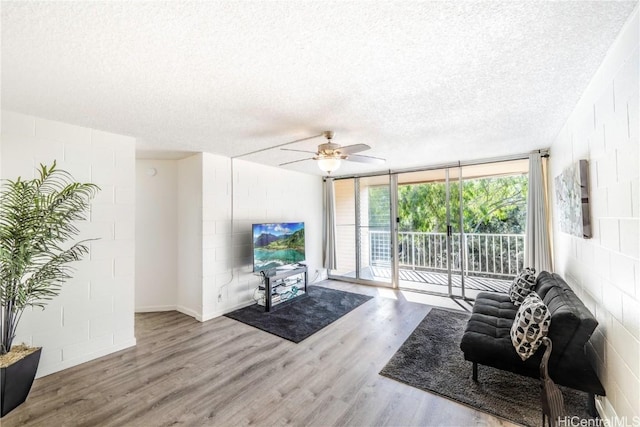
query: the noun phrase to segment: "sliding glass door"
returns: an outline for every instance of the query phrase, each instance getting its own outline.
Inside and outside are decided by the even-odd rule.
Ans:
[[[401,288],[439,294],[452,295],[451,277],[455,274],[460,275],[460,249],[459,168],[447,168],[443,169],[398,174],[397,198],[398,202],[398,258],[399,284]]]
[[[392,259],[390,179],[389,175],[358,178],[358,190],[357,194],[359,211],[357,226],[357,246],[359,250],[358,275],[360,279],[390,286],[393,282],[392,265]]]
[[[336,232],[336,269],[330,271],[329,274],[335,277],[340,277],[350,279],[357,279],[357,274],[356,231],[356,179],[341,179],[334,181],[335,214]]]
[[[508,289],[510,281],[522,266],[524,242],[524,224],[526,216],[527,161],[510,161],[398,174],[399,264],[399,287],[423,292],[443,294],[453,297],[475,297],[479,291],[504,291]]]
[[[460,278],[454,277],[454,281],[466,282],[470,297],[481,291],[507,292],[512,279],[523,266],[524,254],[524,238],[527,206],[526,201],[528,182],[528,162],[524,160],[466,166],[461,169],[460,203],[461,208],[461,246],[465,252],[460,271]]]
[[[334,187],[336,214],[337,268],[329,272],[332,277],[347,278],[360,283],[368,283],[391,287],[394,283],[392,238],[391,183],[389,175],[335,180]]]
[[[509,288],[510,281],[522,267],[524,246],[528,161],[517,160],[366,177],[338,179],[334,180],[337,233],[337,268],[329,272],[331,277],[348,279],[361,283],[374,284],[454,297],[473,298],[479,291],[504,291]]]

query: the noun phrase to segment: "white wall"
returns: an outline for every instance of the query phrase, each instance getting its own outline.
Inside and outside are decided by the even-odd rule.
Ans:
[[[165,310],[176,309],[199,320],[204,321],[253,303],[253,294],[259,283],[259,278],[252,274],[251,224],[260,222],[305,221],[306,252],[309,269],[309,280],[314,280],[322,262],[322,179],[318,177],[238,160],[233,160],[234,174],[233,189],[231,183],[231,158],[205,153],[201,153],[182,160],[175,161],[139,160],[137,189],[138,199],[137,220],[139,225],[137,233],[139,253],[136,282],[137,298],[137,311]],[[158,245],[170,245],[175,235],[177,254]],[[161,278],[162,272],[149,270],[162,263],[168,274]],[[153,166],[158,172],[155,177],[148,177],[147,170]],[[162,243],[151,239],[160,233],[166,236]],[[172,225],[173,217],[169,211],[176,206],[177,219]],[[175,266],[177,276],[168,277]],[[234,220],[233,228],[231,223],[232,205]],[[177,170],[177,174],[171,174],[172,167]],[[141,301],[151,301],[144,306]]]
[[[80,238],[100,238],[90,244],[90,255],[77,264],[74,278],[65,283],[60,295],[48,304],[45,310],[35,309],[26,311],[18,328],[15,343],[25,342],[31,345],[44,347],[37,376],[46,375],[122,349],[135,345],[134,327],[135,187],[135,139],[133,138],[5,111],[2,115],[2,141],[1,150],[2,178],[34,178],[37,165],[41,163],[50,164],[57,159],[58,167],[71,173],[77,181],[96,183],[102,190],[92,203],[90,221],[80,224],[81,232]]]
[[[178,293],[177,310],[201,320],[202,312],[202,168],[202,154],[198,154],[178,161],[178,279],[177,287]]]
[[[136,264],[135,275],[136,279],[135,308],[136,312],[174,310],[177,308],[178,258],[178,162],[174,160],[155,160],[137,159],[136,164]]]
[[[203,154],[203,320],[209,319],[254,302],[253,295],[260,279],[252,273],[251,228],[252,223],[305,221],[305,236],[306,256],[310,281],[316,277],[316,270],[322,270],[322,181],[320,177],[257,164],[237,159],[233,160],[233,208],[234,224],[231,228],[231,159],[211,154]]]
[[[554,178],[572,163],[582,159],[590,160],[589,178],[593,239],[586,240],[566,235],[559,230],[558,207],[554,199],[554,259],[557,272],[563,275],[597,318],[600,324],[592,339],[597,358],[596,365],[607,394],[606,398],[599,402],[603,415],[625,417],[632,423],[632,416],[640,416],[640,202],[639,167],[639,73],[638,10],[637,7],[551,148],[550,177]]]

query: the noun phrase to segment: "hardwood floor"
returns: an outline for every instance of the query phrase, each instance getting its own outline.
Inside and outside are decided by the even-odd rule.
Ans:
[[[464,426],[472,425],[508,426],[512,424],[443,398],[383,377],[377,374],[432,307],[410,301],[401,293],[384,289],[384,298],[377,288],[325,280],[323,286],[377,296],[298,345],[222,316],[203,323],[177,312],[145,313],[136,315],[137,346],[36,380],[27,402],[2,419],[1,426],[158,426],[181,425],[204,426],[276,425],[317,426]]]

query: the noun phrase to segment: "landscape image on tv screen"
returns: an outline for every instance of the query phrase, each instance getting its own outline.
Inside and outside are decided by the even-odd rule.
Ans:
[[[296,222],[294,223],[283,223],[253,224],[252,236],[253,240],[253,267],[254,271],[264,271],[287,265],[294,264],[305,260],[305,235],[303,222]]]

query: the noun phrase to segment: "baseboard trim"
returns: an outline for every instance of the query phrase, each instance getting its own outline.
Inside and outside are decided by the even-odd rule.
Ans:
[[[200,322],[202,318],[201,314],[189,308],[182,306],[176,306],[175,309],[177,311],[194,318]]]
[[[135,310],[136,313],[155,312],[174,311],[178,310],[176,305],[161,305],[159,306],[150,306],[136,307]]]
[[[235,310],[249,306],[256,302],[252,299],[251,300],[236,304],[230,307],[226,307],[222,310],[217,310],[211,311],[201,314],[194,311],[188,308],[181,306],[177,306],[172,309],[192,317],[201,322],[204,322],[222,316],[227,313],[231,312]]]
[[[607,427],[616,427],[612,424],[611,420],[618,420],[617,414],[611,405],[604,402],[607,400],[606,396],[596,396],[595,401],[596,410],[597,410],[599,418],[603,421],[603,425]]]
[[[104,349],[75,358],[61,361],[60,363],[45,365],[40,365],[35,378],[40,378],[81,364],[134,346],[136,345],[136,338],[134,337]]]
[[[231,307],[227,307],[223,310],[219,311],[215,311],[206,313],[202,316],[203,322],[222,316],[225,314],[236,310],[242,308],[252,305],[256,302],[251,300],[241,303],[237,304]]]

